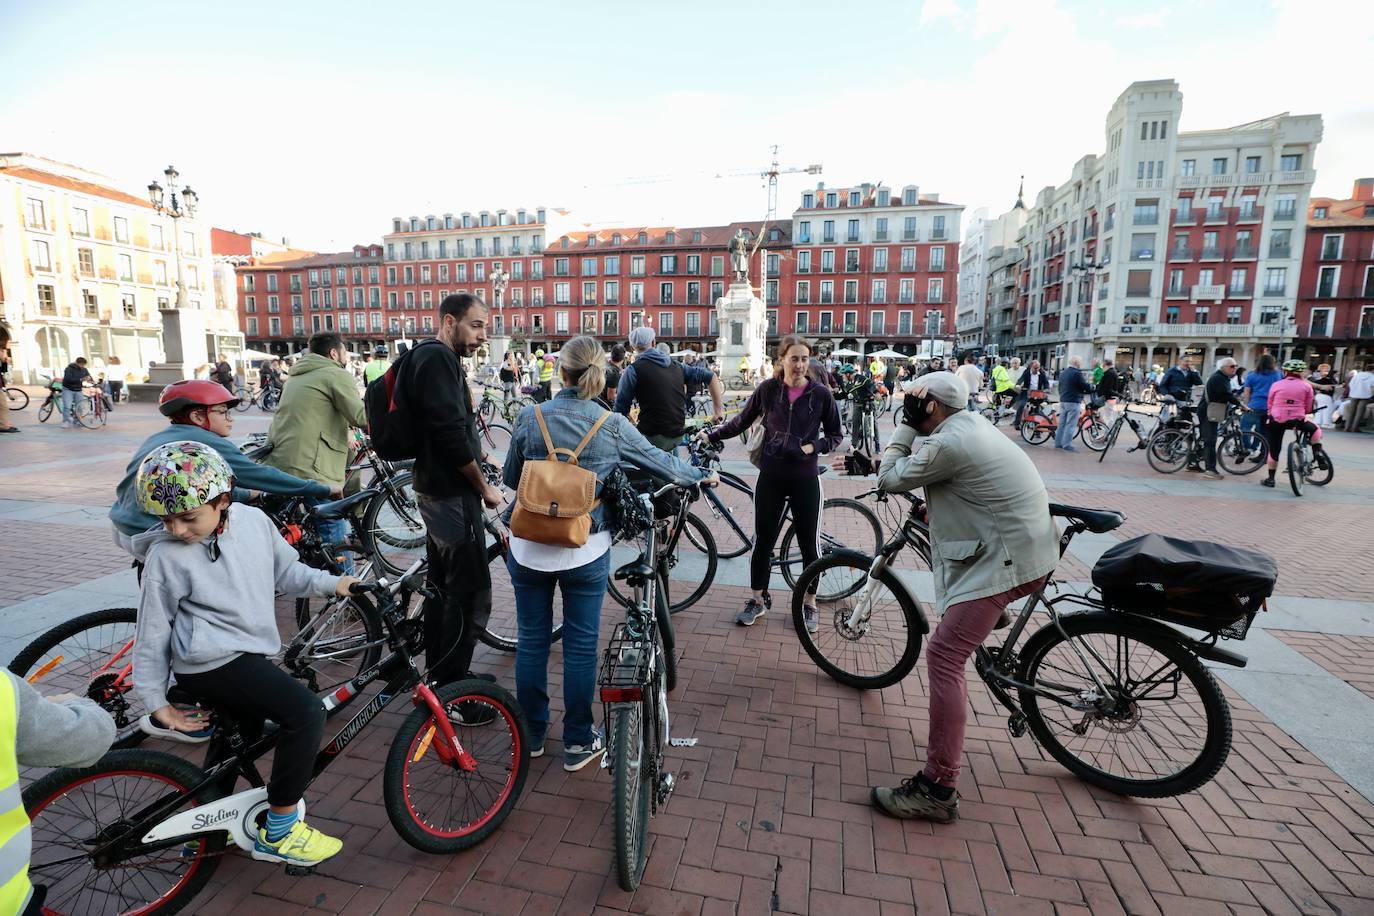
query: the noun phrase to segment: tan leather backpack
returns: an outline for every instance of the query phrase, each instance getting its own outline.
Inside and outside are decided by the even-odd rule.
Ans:
[[[597,479],[596,473],[578,466],[578,456],[609,417],[610,413],[604,411],[574,450],[554,448],[539,404],[535,405],[535,413],[548,453],[546,460],[527,461],[523,466],[511,519],[511,532],[516,537],[553,546],[580,547],[587,543],[591,525],[591,513],[600,502],[595,498]],[[567,461],[560,460],[559,454],[567,455]]]

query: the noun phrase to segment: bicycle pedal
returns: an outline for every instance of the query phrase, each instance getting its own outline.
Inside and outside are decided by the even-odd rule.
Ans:
[[[285,875],[292,877],[304,877],[312,875],[315,873],[317,866],[285,865]]]
[[[1008,722],[1008,728],[1011,735],[1016,738],[1021,738],[1027,733],[1027,722],[1024,714],[1018,713],[1009,717]]]
[[[698,739],[694,737],[692,738],[672,738],[670,737],[668,741],[669,746],[674,747],[695,747],[698,743]]]

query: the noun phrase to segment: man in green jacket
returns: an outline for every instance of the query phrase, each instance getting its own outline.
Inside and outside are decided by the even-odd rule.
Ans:
[[[364,366],[364,383],[369,384],[377,378],[382,376],[390,366],[387,347],[379,346],[374,349],[373,358]]]
[[[1033,463],[1021,448],[978,415],[965,411],[969,394],[965,383],[951,372],[936,371],[916,379],[905,399],[903,421],[884,451],[878,474],[879,489],[901,493],[924,487],[929,514],[938,625],[927,646],[930,704],[927,761],[923,772],[894,788],[874,787],[871,802],[887,815],[949,823],[958,817],[957,785],[968,712],[965,666],[968,659],[993,630],[1009,604],[1037,589],[1058,562],[1058,530],[1050,515],[1047,492]]]
[[[290,384],[285,387],[268,436],[268,444],[273,446],[264,463],[300,478],[314,480],[333,488],[344,486],[349,456],[350,428],[366,426],[365,408],[352,375],[345,367],[349,356],[338,333],[325,332],[312,335],[308,345],[309,352],[291,368]],[[321,536],[331,543],[338,544],[346,538],[348,526],[344,519],[317,523]],[[352,574],[352,560],[345,559],[345,574]]]

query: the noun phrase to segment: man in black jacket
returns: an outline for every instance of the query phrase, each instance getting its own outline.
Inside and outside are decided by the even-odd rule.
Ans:
[[[1016,413],[1014,424],[1014,428],[1019,428],[1028,402],[1029,392],[1033,391],[1050,392],[1050,380],[1048,375],[1042,368],[1039,360],[1033,358],[1017,381],[1017,390],[1015,403]]]
[[[1203,442],[1205,467],[1203,477],[1207,479],[1221,479],[1216,463],[1216,442],[1218,428],[1225,415],[1225,405],[1232,404],[1243,409],[1244,405],[1231,388],[1231,381],[1237,371],[1237,363],[1233,358],[1225,357],[1218,362],[1217,369],[1206,381],[1204,396],[1200,406],[1199,421],[1199,431]],[[1215,418],[1210,418],[1209,413]]]
[[[1113,359],[1105,359],[1101,362],[1104,369],[1103,375],[1097,387],[1097,393],[1101,398],[1112,399],[1119,397],[1121,392],[1121,377],[1114,365]]]
[[[1192,361],[1191,357],[1183,356],[1177,365],[1166,372],[1159,385],[1160,393],[1174,397],[1179,403],[1190,403],[1192,399],[1192,388],[1204,384],[1202,377],[1192,368]]]
[[[491,593],[482,506],[497,507],[502,499],[500,490],[487,482],[479,466],[483,455],[472,407],[472,399],[462,362],[485,343],[488,311],[481,299],[468,293],[447,296],[440,304],[437,340],[421,342],[406,357],[406,364],[398,372],[397,385],[421,429],[415,439],[419,444],[414,467],[414,486],[425,525],[429,582],[440,591],[440,599],[426,599],[423,607],[426,657],[431,680],[441,685],[468,676],[479,628],[485,627],[491,612]],[[468,725],[491,720],[491,710],[479,708],[458,712]]]

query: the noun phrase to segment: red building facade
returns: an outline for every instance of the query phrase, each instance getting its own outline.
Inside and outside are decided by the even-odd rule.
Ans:
[[[284,355],[302,350],[312,334],[324,331],[338,331],[352,351],[361,352],[401,337],[423,336],[433,332],[433,311],[402,316],[383,310],[383,250],[381,244],[356,245],[351,252],[301,255],[297,253],[267,255],[236,267],[235,273],[240,319],[248,348]]]
[[[1343,374],[1359,365],[1374,362],[1374,179],[1356,180],[1350,199],[1311,198],[1294,327],[1294,353],[1312,364],[1327,362]]]

